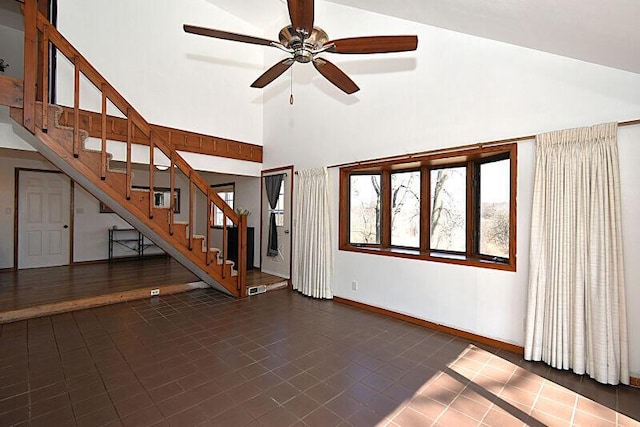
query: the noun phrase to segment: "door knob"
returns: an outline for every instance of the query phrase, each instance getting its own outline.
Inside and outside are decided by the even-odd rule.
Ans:
[[[64,229],[68,229],[70,227],[68,225],[64,225],[63,227]]]
[[[289,230],[284,230],[285,235],[286,234],[289,234]]]

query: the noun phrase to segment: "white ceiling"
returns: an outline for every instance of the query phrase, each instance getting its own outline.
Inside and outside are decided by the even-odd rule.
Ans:
[[[326,0],[334,3],[486,38],[625,70],[640,74],[640,0],[435,0]],[[284,25],[288,18],[286,6],[284,0],[207,0],[210,2],[258,28],[271,28],[273,24]]]

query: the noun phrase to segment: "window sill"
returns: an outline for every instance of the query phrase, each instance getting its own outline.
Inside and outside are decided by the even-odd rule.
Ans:
[[[416,249],[398,248],[385,248],[365,246],[344,245],[340,245],[340,250],[354,252],[393,257],[444,263],[507,271],[516,272],[515,259],[506,262],[502,262],[455,254],[451,254],[439,252],[422,252]]]

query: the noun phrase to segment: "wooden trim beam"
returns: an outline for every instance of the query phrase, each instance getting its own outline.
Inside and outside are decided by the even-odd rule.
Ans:
[[[339,297],[334,297],[334,301],[371,312],[407,322],[430,329],[469,340],[474,341],[514,353],[520,355],[524,355],[524,348],[517,345],[501,341],[443,325],[431,322],[411,316],[359,302]]]
[[[151,124],[151,129],[171,144],[177,150],[247,161],[262,163],[263,157],[263,146],[232,140]],[[113,116],[106,117],[107,140],[127,142],[127,119]],[[88,132],[90,137],[101,138],[102,122],[101,114],[80,109],[80,119],[81,127]],[[60,117],[60,125],[73,127],[72,117],[73,108],[63,107],[63,113]],[[148,137],[134,128],[131,142],[135,144],[149,145]]]
[[[35,318],[53,315],[73,311],[120,303],[130,301],[150,298],[152,290],[159,289],[161,296],[169,295],[177,293],[186,292],[197,289],[207,289],[209,286],[201,282],[194,282],[186,284],[161,285],[133,290],[114,293],[99,296],[82,298],[62,302],[42,304],[37,306],[14,310],[0,313],[0,324],[8,323]]]

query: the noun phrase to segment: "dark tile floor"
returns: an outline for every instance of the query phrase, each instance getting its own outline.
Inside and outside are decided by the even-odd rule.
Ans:
[[[350,426],[422,426],[429,425],[450,426],[571,425],[594,426],[637,425],[640,418],[640,390],[600,385],[587,378],[551,370],[544,365],[527,363],[517,356],[329,301],[315,301],[285,290],[236,301],[211,290],[198,291],[2,325],[0,332],[0,425],[88,426],[197,425],[232,426]]]

